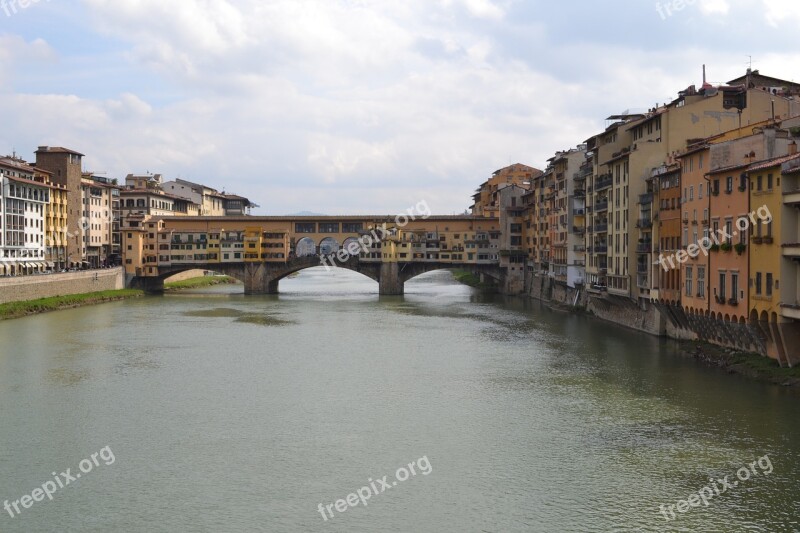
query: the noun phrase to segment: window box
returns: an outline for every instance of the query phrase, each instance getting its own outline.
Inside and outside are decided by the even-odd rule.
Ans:
[[[773,242],[773,237],[769,236],[765,236],[764,238],[763,236],[763,243],[766,244],[772,244]]]
[[[732,246],[731,243],[727,242],[720,245],[720,249],[724,252],[728,252],[732,250]]]
[[[763,238],[759,236],[752,237],[753,244],[762,244],[763,242]]]
[[[735,250],[738,255],[742,255],[746,249],[746,245],[742,243],[737,243],[734,247]]]

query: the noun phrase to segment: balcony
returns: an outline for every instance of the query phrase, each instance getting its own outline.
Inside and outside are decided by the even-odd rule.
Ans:
[[[650,289],[649,275],[645,274],[638,274],[637,277],[637,284],[638,288],[643,289]]]
[[[613,185],[613,179],[610,174],[606,174],[598,177],[595,182],[594,187],[594,191],[600,191],[609,188]]]
[[[639,197],[639,204],[651,204],[653,200],[653,194],[654,193],[650,192],[649,193],[641,194]]]
[[[646,263],[637,263],[637,273],[641,274],[645,274],[649,273],[650,269],[650,265]]]
[[[599,224],[595,224],[593,228],[595,229],[593,230],[599,233],[606,233],[608,230],[608,224],[606,223],[601,223]]]
[[[594,208],[594,212],[600,212],[608,210],[608,208],[609,204],[607,200],[605,201],[595,203]]]
[[[584,234],[586,230],[585,229],[584,227],[574,226],[573,227],[573,233],[576,234]]]
[[[782,307],[781,313],[783,317],[796,320],[800,320],[800,305],[781,304],[781,309]]]
[[[800,259],[800,243],[790,243],[782,245],[783,251],[783,256],[796,259]]]
[[[795,190],[793,191],[789,191],[784,194],[783,202],[786,204],[793,204],[795,205],[800,204],[800,190]]]
[[[637,222],[636,227],[639,228],[643,229],[652,228],[653,222],[652,224],[652,219],[646,218],[642,219],[639,219]]]
[[[586,213],[586,209],[584,208],[577,208],[573,210],[573,215],[576,216],[584,216]]]
[[[608,250],[608,246],[605,244],[601,244],[599,245],[595,245],[592,250],[596,253],[600,253],[605,254]]]
[[[642,254],[646,254],[651,253],[652,249],[652,241],[645,241],[647,242],[639,243],[637,246],[637,250],[636,248],[637,253]]]

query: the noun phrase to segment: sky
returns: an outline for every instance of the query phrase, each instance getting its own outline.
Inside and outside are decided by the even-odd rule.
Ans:
[[[605,128],[607,116],[627,110],[642,110],[673,100],[680,89],[701,84],[703,63],[713,84],[741,77],[750,63],[764,75],[800,81],[800,47],[795,39],[800,19],[800,3],[795,0],[606,0],[602,2],[505,0],[0,0],[0,154],[15,152],[29,161],[39,145],[63,146],[85,153],[84,170],[120,180],[129,173],[162,173],[167,179],[184,178],[247,197],[261,206],[255,214],[278,215],[307,211],[328,214],[396,214],[425,201],[436,214],[462,213],[470,205],[472,192],[496,170],[514,162],[543,169],[554,152],[573,147]]]

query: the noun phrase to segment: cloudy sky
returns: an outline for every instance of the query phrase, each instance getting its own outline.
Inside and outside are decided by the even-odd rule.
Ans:
[[[471,192],[495,170],[515,161],[542,168],[554,151],[576,145],[604,127],[606,116],[628,109],[643,109],[671,100],[679,89],[701,82],[701,64],[707,63],[710,82],[724,82],[743,74],[752,55],[753,67],[771,76],[800,80],[800,45],[796,42],[800,5],[796,0],[687,0],[676,10],[676,1],[606,0],[599,2],[516,0],[15,0],[0,0],[0,154],[15,151],[30,160],[37,145],[62,145],[86,153],[85,169],[118,178],[147,171],[196,181],[250,197],[262,206],[258,214],[283,214],[305,210],[333,214],[398,213],[424,199],[437,214],[461,212],[469,205]]]

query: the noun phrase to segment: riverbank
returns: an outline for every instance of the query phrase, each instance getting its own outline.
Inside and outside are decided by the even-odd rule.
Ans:
[[[698,361],[707,366],[718,368],[728,373],[741,375],[762,382],[789,388],[800,393],[800,367],[780,367],[776,360],[756,354],[741,352],[703,342],[693,341],[679,341],[681,346],[681,353]]]
[[[227,276],[202,276],[200,277],[192,278],[176,282],[165,283],[164,286],[166,292],[171,292],[188,289],[200,288],[214,286],[224,284],[236,284],[241,283],[237,280]]]
[[[480,277],[473,273],[466,270],[451,270],[451,272],[456,281],[474,288],[485,289],[492,288],[496,288],[496,284],[492,283],[481,282]]]
[[[144,291],[129,289],[122,289],[62,296],[57,296],[32,300],[0,304],[0,320],[8,320],[48,312],[74,308],[144,296]]]

